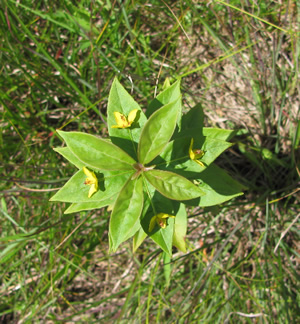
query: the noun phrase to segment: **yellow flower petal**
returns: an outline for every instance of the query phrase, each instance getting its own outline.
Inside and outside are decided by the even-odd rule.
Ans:
[[[117,125],[110,126],[113,128],[119,128],[121,129],[128,128],[131,126],[135,119],[137,115],[138,109],[134,109],[129,113],[128,118],[123,114],[119,112],[114,112],[114,115]]]
[[[122,113],[118,112],[114,112],[114,115],[117,125],[113,125],[112,128],[126,128],[130,126],[128,123],[127,119]]]
[[[170,218],[175,218],[175,216],[164,213],[159,213],[151,218],[149,226],[149,232],[150,232],[154,229],[155,225],[155,223],[157,223],[159,227],[165,229],[167,225],[167,219]]]
[[[83,171],[87,177],[84,183],[84,184],[89,185],[91,186],[88,194],[88,198],[90,198],[98,189],[98,181],[97,177],[96,177],[94,172],[89,170],[85,167],[83,167]]]
[[[203,167],[205,166],[203,162],[202,162],[197,159],[201,159],[204,155],[206,153],[202,150],[198,149],[193,149],[193,146],[194,140],[192,137],[189,149],[189,155],[191,160],[195,161],[195,162]]]
[[[189,153],[190,159],[194,160],[195,158],[195,157],[194,153],[192,149],[193,147],[194,140],[192,137],[189,149]]]
[[[196,163],[203,167],[205,167],[204,163],[198,160],[194,160]]]
[[[130,125],[131,126],[135,119],[137,115],[138,109],[135,109],[131,111],[128,116],[128,122]]]
[[[91,186],[88,194],[88,198],[90,198],[96,191],[97,193],[97,188],[95,184],[92,184]]]

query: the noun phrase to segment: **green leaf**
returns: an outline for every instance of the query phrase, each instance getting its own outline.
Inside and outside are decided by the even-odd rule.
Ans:
[[[235,135],[236,131],[232,130],[216,128],[205,128],[204,126],[203,131],[203,135],[209,137],[207,138],[212,138],[225,141],[228,141]]]
[[[75,203],[87,202],[91,203],[92,202],[101,201],[109,198],[118,193],[120,189],[125,183],[130,176],[134,173],[130,172],[110,171],[104,171],[100,173],[95,172],[98,182],[99,190],[90,198],[88,198],[88,194],[90,187],[84,183],[87,177],[82,170],[80,170],[72,176],[69,180],[49,201],[59,201]]]
[[[170,80],[169,77],[167,77],[164,82],[162,88],[162,90],[164,90],[171,86]]]
[[[195,139],[193,149],[200,149],[205,152],[204,156],[199,160],[204,163],[204,166],[201,166],[194,161],[190,159],[189,154],[189,148],[191,140],[191,137],[178,138],[173,141],[169,142],[165,149],[158,158],[153,161],[153,164],[164,164],[170,169],[174,172],[180,174],[189,178],[193,178],[194,174],[189,175],[188,171],[189,172],[202,172],[223,152],[232,145],[232,143],[212,138],[200,136],[199,138]]]
[[[172,256],[172,244],[174,229],[174,218],[168,218],[168,223],[167,227],[163,229],[161,228],[160,228],[152,234],[150,234],[150,238],[161,247],[161,249],[167,253],[168,255]]]
[[[187,215],[186,210],[184,204],[180,204],[180,207],[176,215],[174,227],[173,241],[173,245],[177,247],[182,252],[186,253],[186,245],[185,238],[187,231]]]
[[[145,125],[142,131],[141,137],[139,142],[138,149],[139,163],[146,164],[152,161],[155,157],[161,153],[168,142],[172,136],[176,125],[177,116],[180,111],[181,107],[181,100],[180,96],[177,100],[171,103],[164,106],[151,115],[151,116]]]
[[[167,228],[163,229],[156,225],[154,229],[149,234],[149,227],[152,217],[160,213],[166,213],[170,215],[176,215],[173,202],[164,196],[159,193],[152,185],[145,181],[144,186],[146,193],[144,200],[144,206],[143,211],[141,215],[141,223],[143,231],[145,234],[150,236],[152,240],[160,246],[162,250],[171,255],[172,251],[172,242],[173,232],[174,218],[167,218]],[[143,233],[138,234],[143,237]]]
[[[180,87],[180,80],[178,80],[170,86],[167,87],[155,97],[149,105],[146,111],[146,115],[148,118],[156,111],[163,106],[175,101],[176,100],[181,96]]]
[[[135,252],[146,238],[147,236],[147,235],[144,231],[142,227],[135,233],[135,234],[133,238],[133,252]]]
[[[125,89],[116,78],[115,78],[112,84],[109,95],[107,111],[108,117],[107,121],[109,134],[113,143],[120,147],[133,157],[137,158],[136,150],[136,146],[139,140],[142,129],[147,120],[146,116],[139,105]],[[132,110],[138,109],[138,113],[136,118],[134,122],[131,127],[123,129],[113,128],[111,127],[117,124],[114,116],[114,112],[118,112],[121,113],[127,117]]]
[[[198,149],[198,148],[204,151],[205,153],[203,157],[199,160],[202,162],[207,166],[211,164],[217,157],[227,149],[233,145],[232,143],[208,137],[202,137],[204,138],[195,139],[194,145],[193,147],[194,149]],[[205,169],[203,167],[198,165],[196,162],[189,159],[187,164],[183,165],[185,166],[187,171],[198,170],[196,171],[201,172]]]
[[[89,166],[93,169],[104,170],[132,170],[135,162],[131,157],[117,146],[109,142],[99,138],[95,136],[84,133],[78,132],[69,132],[57,131],[61,137],[65,140],[66,144],[74,155],[87,166]]]
[[[190,109],[187,113],[182,116],[182,121],[181,132],[175,135],[174,138],[190,137],[199,138],[204,136],[225,141],[229,141],[236,133],[236,131],[229,130],[216,128],[209,128],[203,127],[204,114],[202,108],[200,104],[197,104],[194,108]]]
[[[163,255],[163,266],[165,281],[165,287],[168,287],[170,283],[172,270],[171,257],[168,253],[164,252]]]
[[[112,197],[104,199],[100,201],[92,202],[73,203],[65,210],[64,214],[69,214],[82,211],[88,210],[92,210],[97,209],[113,204],[115,200],[115,195],[112,196]]]
[[[81,169],[86,165],[75,156],[68,147],[57,147],[59,148],[54,148],[54,151],[58,152],[60,154],[66,159],[74,165],[79,169]]]
[[[177,135],[182,137],[187,135],[191,137],[193,136],[197,137],[201,136],[203,131],[203,127],[204,115],[203,110],[200,104],[197,104],[194,108],[190,109],[187,113],[182,116],[181,127],[181,132]]]
[[[223,170],[214,164],[213,164],[200,173],[198,178],[199,184],[198,186],[205,192],[205,196],[204,196],[199,199],[195,199],[191,201],[185,202],[186,204],[195,206],[195,205],[204,207],[209,206],[217,205],[229,200],[234,197],[239,196],[244,193],[240,191],[245,188],[236,181]]]
[[[140,223],[139,218],[143,208],[143,187],[142,176],[133,180],[129,179],[121,190],[118,196],[113,209],[111,216],[109,228],[110,236],[110,247],[112,251],[116,251],[119,245],[135,234],[135,233],[140,227]]]
[[[153,169],[148,171],[144,172],[145,177],[153,187],[163,195],[169,199],[180,200],[187,200],[195,198],[204,195],[205,193],[191,182],[185,178],[177,174],[171,172]]]

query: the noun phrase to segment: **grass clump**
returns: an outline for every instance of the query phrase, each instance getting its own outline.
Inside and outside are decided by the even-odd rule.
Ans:
[[[299,28],[299,8],[293,1],[280,3],[269,1],[260,3],[215,1],[198,4],[192,1],[176,1],[170,4],[159,1],[148,3],[125,1],[82,1],[74,5],[68,1],[54,3],[47,1],[21,2],[2,0],[1,23],[1,71],[0,80],[1,144],[0,284],[0,321],[9,323],[20,322],[89,322],[134,323],[177,322],[232,323],[238,322],[279,323],[293,322],[299,312],[299,294],[297,289],[299,258],[297,250],[299,215]],[[151,242],[132,254],[130,245],[124,244],[118,254],[108,255],[107,229],[109,214],[106,209],[63,216],[66,206],[47,202],[50,197],[74,172],[51,148],[61,144],[54,129],[76,130],[107,136],[106,115],[107,96],[111,83],[116,74],[141,105],[146,105],[157,84],[168,76],[174,79],[181,78],[184,104],[186,111],[199,102],[203,106],[207,125],[236,130],[233,147],[219,158],[218,164],[247,187],[245,195],[214,208],[189,209],[188,254],[174,252],[173,260],[164,259]]]

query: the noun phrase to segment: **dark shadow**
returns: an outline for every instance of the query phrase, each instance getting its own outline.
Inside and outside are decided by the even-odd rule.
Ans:
[[[152,100],[147,108],[146,112],[145,110],[145,114],[147,118],[148,120],[150,116],[157,110],[163,106],[163,103],[161,102],[156,98]]]
[[[231,196],[239,193],[247,188],[237,182],[225,171],[214,164],[212,164],[200,173],[194,173],[193,179],[199,182],[199,187],[201,190],[201,183],[206,183],[210,185],[211,190],[221,195],[226,196]],[[187,205],[198,206],[201,199],[201,197],[185,201],[183,202]],[[231,184],[231,186],[227,185],[224,186],[227,182]]]
[[[203,134],[202,131],[203,126],[204,122],[204,115],[203,110],[200,104],[196,104],[196,106],[188,111],[187,113],[182,116],[181,123],[181,131],[183,132],[187,131],[196,130],[198,134],[198,136]]]
[[[95,174],[98,180],[98,187],[100,191],[105,191],[105,175],[103,173],[95,171]]]
[[[135,160],[137,160],[137,154],[136,156],[137,148],[138,144],[135,142],[133,142],[130,140],[123,138],[111,136],[110,138],[113,144],[117,145],[120,148],[133,158]]]

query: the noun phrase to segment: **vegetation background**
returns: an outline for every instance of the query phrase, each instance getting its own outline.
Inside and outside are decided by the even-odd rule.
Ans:
[[[106,0],[58,1],[0,0],[1,41],[0,110],[1,117],[0,150],[1,165],[0,238],[0,323],[296,323],[300,300],[298,288],[299,242],[299,103],[300,4],[295,1],[218,1],[162,1]],[[74,130],[107,136],[105,117],[108,92],[115,75],[144,108],[159,89],[167,76],[174,80],[181,78],[184,106],[187,112],[195,103],[202,103],[208,126],[235,129],[234,146],[218,159],[218,163],[246,187],[245,195],[214,208],[189,210],[188,253],[184,255],[175,250],[172,262],[166,262],[151,240],[147,240],[136,253],[132,255],[130,242],[123,245],[116,254],[108,254],[107,230],[109,213],[106,209],[63,216],[66,206],[61,203],[49,203],[49,198],[75,171],[51,148],[62,145],[55,129]]]

